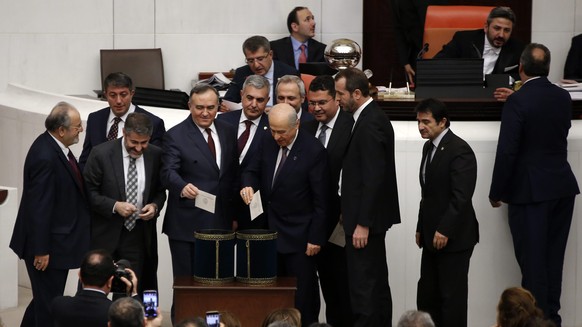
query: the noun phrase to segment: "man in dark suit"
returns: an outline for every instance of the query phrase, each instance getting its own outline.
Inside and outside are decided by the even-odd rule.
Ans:
[[[77,268],[89,247],[90,229],[89,207],[84,184],[77,162],[69,147],[79,141],[79,135],[83,130],[79,112],[71,105],[65,102],[59,102],[52,110],[45,121],[46,132],[37,137],[27,155],[24,166],[23,189],[19,210],[10,243],[10,247],[20,258],[25,260],[26,268],[31,282],[33,298],[25,312],[21,326],[53,326],[50,310],[50,304],[53,298],[63,294],[69,269]]]
[[[157,249],[151,246],[157,244],[156,219],[166,200],[166,194],[160,182],[160,171],[162,150],[158,146],[148,144],[153,131],[153,125],[148,115],[138,112],[127,115],[122,138],[103,143],[95,147],[91,152],[84,171],[92,212],[91,248],[108,250],[115,261],[125,259],[129,261],[139,280],[141,280],[145,258],[157,257]]]
[[[294,68],[282,62],[273,59],[273,54],[269,42],[265,37],[256,35],[246,39],[243,44],[243,51],[247,65],[237,68],[231,83],[224,97],[225,100],[237,103],[241,102],[241,90],[245,80],[249,76],[254,74],[263,76],[267,78],[270,85],[276,85],[278,79],[285,75],[299,75],[298,71]],[[276,98],[276,93],[274,88],[271,93],[266,107],[272,107]],[[225,107],[221,107],[221,111],[225,111]]]
[[[299,129],[299,121],[295,111],[289,104],[278,104],[269,112],[269,123],[273,137],[264,138],[261,149],[247,169],[243,172],[241,196],[246,204],[250,203],[254,192],[260,190],[261,199],[270,229],[277,231],[278,276],[292,276],[297,278],[297,291],[295,299],[295,306],[301,313],[302,325],[306,326],[317,321],[320,307],[315,256],[325,242],[325,227],[328,180],[327,169],[327,157],[324,147],[314,137]]]
[[[417,302],[418,310],[429,312],[437,326],[467,326],[468,271],[470,259],[475,245],[478,241],[478,224],[472,202],[477,176],[477,165],[475,155],[470,146],[449,129],[450,123],[445,104],[435,99],[427,99],[420,102],[416,108],[418,126],[421,137],[429,140],[424,144],[419,176],[422,192],[416,234],[416,243],[422,250],[421,273],[417,293]]]
[[[436,58],[484,58],[484,69],[483,74],[510,74],[515,80],[519,80],[518,66],[519,64],[519,58],[524,46],[521,42],[511,37],[516,21],[516,17],[513,11],[508,7],[496,7],[490,13],[483,29],[456,32],[451,40],[448,44],[444,45],[442,50],[433,57]]]
[[[111,256],[107,251],[101,249],[99,250],[93,250],[87,253],[82,261],[79,273],[79,278],[82,285],[82,289],[78,291],[75,296],[61,296],[54,299],[51,307],[56,327],[76,327],[80,326],[89,327],[103,327],[107,326],[108,318],[108,311],[112,302],[107,296],[111,290],[115,269],[114,262]],[[127,294],[139,300],[139,296],[137,292],[138,284],[138,280],[131,269],[125,268],[131,277],[131,281],[124,277],[119,278],[127,285]]]
[[[236,139],[236,129],[227,122],[215,120],[218,109],[218,92],[209,85],[199,84],[192,89],[189,102],[190,116],[167,132],[164,138],[161,178],[164,185],[169,191],[168,204],[163,225],[163,232],[168,235],[174,276],[194,276],[194,232],[203,229],[216,229],[231,230],[233,226],[233,197],[237,196],[238,182],[238,157]],[[201,190],[216,196],[214,214],[196,206],[195,201]]]
[[[522,286],[532,292],[545,316],[555,322],[557,326],[561,326],[561,318],[559,314],[563,263],[573,211],[575,195],[579,193],[578,184],[567,160],[567,138],[571,123],[572,102],[568,92],[552,84],[547,78],[550,65],[550,52],[544,45],[534,43],[527,46],[521,57],[519,70],[523,86],[508,98],[503,110],[498,145],[489,197],[493,207],[499,207],[502,202],[508,203],[509,226],[512,234],[515,254],[522,273]]]
[[[314,120],[313,114],[309,113],[307,106],[305,86],[301,78],[294,75],[285,75],[279,79],[276,85],[276,103],[286,103],[292,106],[295,110],[298,116],[298,118],[302,123]]]
[[[315,119],[307,122],[301,126],[303,130],[313,135],[326,147],[329,165],[329,202],[326,223],[326,241],[317,257],[317,267],[322,291],[326,306],[326,321],[334,327],[353,327],[353,318],[349,298],[346,256],[344,247],[336,241],[329,241],[330,237],[335,229],[341,230],[343,239],[343,227],[340,222],[341,208],[338,192],[338,182],[344,153],[348,143],[353,123],[352,116],[348,113],[340,110],[335,90],[334,79],[328,75],[317,76],[311,83],[309,91],[309,105],[313,112]]]
[[[306,7],[295,7],[289,14],[287,18],[287,26],[290,36],[275,40],[270,42],[273,53],[273,59],[278,60],[286,64],[299,70],[299,63],[314,62],[325,62],[324,53],[326,45],[313,39],[315,35],[315,27],[316,25],[314,16],[310,10]]]
[[[355,320],[354,326],[390,326],[392,318],[392,303],[388,277],[388,269],[386,259],[385,240],[386,232],[392,225],[400,222],[400,218],[394,156],[394,132],[390,121],[370,96],[367,77],[361,70],[349,68],[339,72],[335,78],[335,87],[342,109],[353,114],[354,123],[350,140],[345,154],[340,175],[341,207],[345,233],[350,297]]]
[[[223,120],[238,128],[237,139],[240,169],[242,171],[248,166],[250,161],[256,154],[264,137],[270,137],[270,133],[268,119],[265,110],[266,105],[269,99],[270,87],[268,80],[264,77],[259,75],[251,75],[245,81],[241,92],[242,106],[242,110],[238,110],[218,115],[216,120]],[[266,219],[262,216],[251,221],[249,210],[245,203],[238,196],[235,200],[237,208],[236,218],[237,220],[237,229],[241,230],[248,229],[263,229],[267,228]]]
[[[564,73],[563,78],[578,81],[582,81],[582,34],[572,37],[571,45],[566,60],[564,68]]]

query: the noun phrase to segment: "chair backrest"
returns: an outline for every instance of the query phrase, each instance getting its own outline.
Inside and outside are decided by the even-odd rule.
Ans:
[[[443,46],[451,40],[455,32],[462,30],[466,30],[483,28],[490,12],[495,7],[489,6],[428,6],[426,16],[423,39],[423,44],[429,43],[429,50],[423,56],[424,60],[432,57],[441,50]]]
[[[104,49],[100,50],[101,62],[101,81],[103,81],[108,74],[116,72],[122,72],[130,76],[132,79],[134,87],[141,87],[157,89],[165,89],[163,63],[161,49],[156,47],[155,49]]]

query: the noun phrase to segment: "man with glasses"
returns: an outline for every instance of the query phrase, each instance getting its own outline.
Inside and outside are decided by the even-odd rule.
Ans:
[[[243,51],[247,65],[237,68],[235,74],[224,98],[226,100],[237,103],[241,103],[241,89],[247,77],[254,74],[264,76],[269,81],[270,85],[275,85],[278,79],[285,75],[298,75],[298,72],[292,67],[273,59],[273,53],[271,49],[269,41],[263,36],[252,36],[243,43]],[[272,90],[266,107],[273,107],[273,99],[276,99],[276,92]],[[220,110],[225,110],[224,105]]]

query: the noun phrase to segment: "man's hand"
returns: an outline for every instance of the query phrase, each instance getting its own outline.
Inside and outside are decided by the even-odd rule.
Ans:
[[[38,270],[45,271],[48,266],[49,262],[49,257],[51,257],[47,254],[48,255],[36,255],[34,258],[33,264],[36,269]]]
[[[414,82],[415,71],[414,70],[411,66],[410,64],[406,64],[404,67],[405,72],[408,77],[409,86],[410,88],[414,88],[415,85]]]
[[[218,111],[222,113],[228,112],[232,111],[223,103],[220,103],[219,108],[218,106]]]
[[[181,192],[181,197],[190,199],[194,200],[198,194],[199,193],[199,189],[197,187],[190,183],[188,183],[183,189]]]
[[[119,278],[125,283],[126,287],[126,294],[133,297],[133,296],[137,295],[138,284],[138,280],[135,273],[132,269],[128,268],[125,268],[125,271],[129,273],[131,281],[124,277]]]
[[[506,101],[508,96],[514,93],[515,92],[511,89],[507,88],[498,88],[494,91],[493,95],[496,100],[501,102],[505,102]]]
[[[415,236],[415,240],[418,247],[421,248],[422,248],[421,238],[421,234],[418,232],[416,232]]]
[[[163,317],[161,311],[158,306],[157,310],[156,308],[157,316],[158,317],[152,318],[147,318],[146,321],[146,327],[161,327],[162,325]]]
[[[493,208],[497,208],[501,206],[502,204],[502,202],[498,200],[494,200],[490,198],[489,200],[491,205]]]
[[[447,246],[448,241],[448,237],[436,231],[433,239],[433,246],[438,250],[440,250]]]
[[[146,205],[142,208],[140,215],[139,213],[139,218],[146,221],[151,219],[154,218],[157,212],[157,206],[155,203],[151,203]]]
[[[307,247],[306,252],[305,252],[307,256],[313,256],[317,254],[318,254],[321,249],[321,246],[309,243],[307,243]]]
[[[240,194],[245,204],[249,205],[252,200],[254,195],[254,191],[252,187],[245,187],[241,189]]]
[[[133,204],[128,202],[125,202],[117,201],[114,206],[114,211],[116,212],[121,216],[125,218],[128,217],[137,211],[137,207]]]
[[[369,227],[365,227],[358,224],[356,227],[352,236],[352,240],[354,248],[359,249],[367,247],[369,231]]]

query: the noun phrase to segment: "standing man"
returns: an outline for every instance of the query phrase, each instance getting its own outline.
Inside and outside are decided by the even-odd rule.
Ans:
[[[328,208],[326,220],[326,241],[317,257],[317,267],[322,291],[326,306],[326,321],[334,327],[353,327],[353,318],[349,298],[346,256],[344,247],[328,241],[336,227],[342,226],[340,198],[338,194],[338,182],[344,153],[348,143],[353,123],[352,116],[348,113],[340,110],[335,90],[334,79],[328,75],[318,76],[311,82],[309,92],[309,105],[316,119],[303,124],[302,129],[313,135],[326,147],[329,166],[328,173],[330,177],[328,187]]]
[[[287,21],[287,26],[290,36],[275,40],[270,42],[273,53],[273,59],[278,60],[290,66],[295,67],[299,72],[299,63],[314,62],[325,62],[324,53],[326,45],[313,39],[315,35],[315,28],[316,24],[314,14],[306,7],[296,7],[288,14]]]
[[[240,170],[244,171],[253,157],[257,154],[263,137],[270,137],[268,119],[265,111],[266,105],[269,99],[270,89],[269,81],[265,77],[258,75],[251,75],[245,81],[241,92],[242,110],[238,110],[218,115],[217,120],[223,120],[238,128],[237,139],[237,145],[239,157]],[[248,229],[263,229],[267,228],[266,221],[264,216],[259,217],[251,222],[249,209],[240,197],[236,197],[235,202],[237,205],[237,229],[241,230]]]
[[[306,94],[305,86],[301,78],[294,75],[286,75],[278,79],[276,86],[276,95],[277,103],[286,103],[292,106],[295,110],[298,116],[298,119],[303,123],[309,121],[314,120],[313,116],[307,109],[302,107],[305,102]]]
[[[567,138],[571,123],[572,102],[568,92],[552,84],[547,78],[550,66],[550,52],[544,45],[533,43],[526,47],[521,57],[519,71],[523,85],[519,91],[509,96],[503,108],[500,131],[489,199],[493,207],[499,207],[502,202],[508,203],[509,225],[513,239],[515,255],[522,273],[522,286],[532,292],[545,316],[561,326],[561,318],[559,314],[564,255],[573,213],[575,195],[579,193],[578,184],[567,160]]]
[[[429,313],[437,326],[456,327],[467,327],[468,272],[470,259],[475,245],[478,241],[478,224],[472,202],[477,176],[477,165],[475,155],[470,146],[449,129],[450,122],[445,104],[435,99],[427,99],[420,102],[416,108],[418,126],[422,139],[428,139],[423,148],[419,177],[422,193],[415,239],[418,247],[422,248],[421,273],[417,293],[417,303],[418,309]]]
[[[174,276],[194,276],[194,232],[203,229],[233,229],[233,205],[239,183],[237,176],[239,166],[236,139],[236,129],[227,122],[215,120],[218,109],[218,93],[211,85],[199,84],[191,90],[189,104],[190,116],[167,132],[164,138],[161,178],[164,185],[169,191],[168,205],[163,225],[163,232],[168,236]],[[195,201],[201,190],[216,196],[214,214],[196,206]]]
[[[153,130],[153,126],[148,114],[134,112],[128,115],[125,121],[122,138],[103,143],[95,147],[91,152],[84,171],[85,179],[91,204],[92,215],[91,248],[108,250],[115,261],[125,259],[129,261],[139,280],[141,281],[145,257],[157,257],[157,249],[151,245],[157,243],[156,219],[166,200],[166,194],[160,182],[160,172],[162,149],[149,143]]]
[[[249,205],[255,191],[260,190],[261,199],[269,227],[277,232],[278,276],[291,276],[297,278],[297,289],[294,306],[301,312],[301,325],[306,326],[318,321],[318,317],[320,306],[315,257],[325,242],[325,226],[328,179],[327,170],[327,157],[324,147],[314,137],[299,129],[299,121],[295,111],[289,104],[278,104],[269,112],[269,121],[272,137],[264,138],[261,149],[248,168],[243,172],[241,198]]]
[[[524,47],[522,43],[511,36],[516,24],[516,17],[513,11],[508,7],[495,7],[490,13],[483,29],[456,32],[451,40],[448,44],[444,45],[442,50],[433,57],[436,58],[484,58],[483,75],[492,74],[510,74],[514,79],[519,80],[518,66],[520,55]]]
[[[242,47],[247,65],[237,68],[232,81],[224,97],[225,100],[237,103],[241,102],[241,92],[243,84],[247,77],[254,74],[263,76],[267,78],[270,85],[276,85],[277,80],[284,75],[297,75],[299,74],[295,68],[277,60],[273,60],[273,53],[269,42],[265,37],[256,35],[245,40]],[[272,108],[276,94],[274,89],[269,95],[267,106]]]
[[[341,206],[346,238],[346,253],[351,304],[355,320],[354,326],[390,326],[392,318],[392,301],[388,278],[385,243],[386,231],[394,224],[400,223],[400,217],[396,179],[394,153],[394,132],[390,121],[370,96],[367,77],[361,70],[349,68],[339,72],[335,77],[335,89],[342,108],[352,114],[354,122],[349,143],[344,158],[340,175]]]
[[[71,105],[65,102],[59,102],[51,111],[45,121],[46,131],[35,140],[28,153],[24,164],[23,192],[17,217],[9,247],[25,262],[32,289],[33,298],[25,312],[21,326],[54,326],[49,309],[52,299],[63,294],[69,269],[77,268],[89,248],[90,226],[89,207],[83,180],[76,160],[69,147],[79,141],[79,135],[83,130],[79,112]]]

